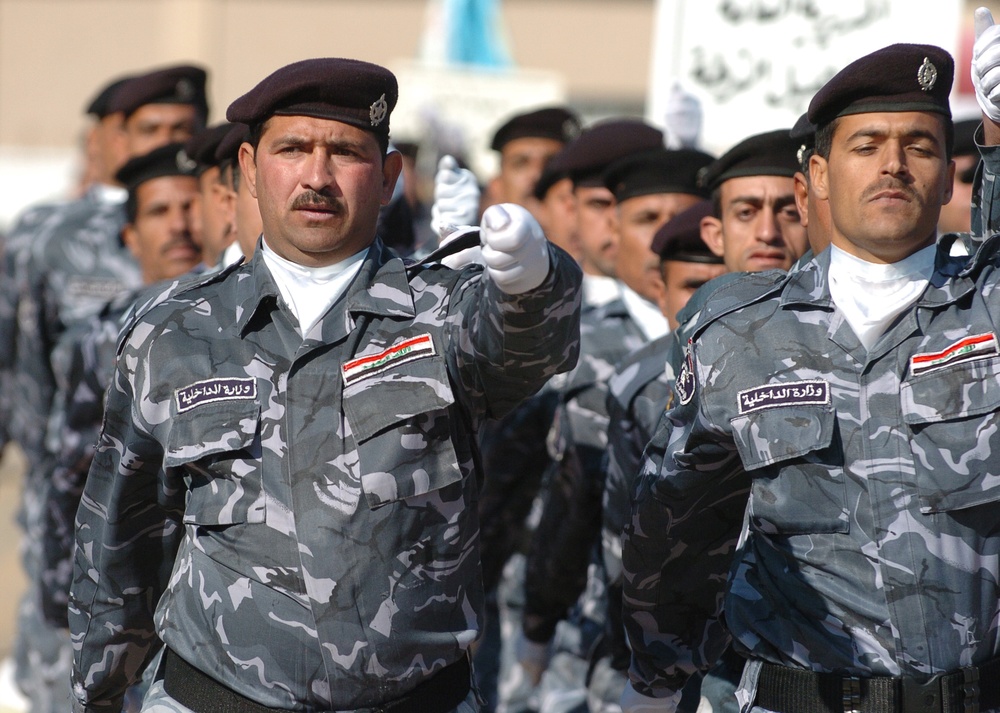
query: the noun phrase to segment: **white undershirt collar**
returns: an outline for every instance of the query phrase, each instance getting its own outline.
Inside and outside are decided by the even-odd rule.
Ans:
[[[281,257],[268,247],[266,236],[262,242],[262,258],[271,273],[284,300],[298,321],[300,334],[304,337],[326,312],[329,308],[345,291],[360,269],[368,251],[367,247],[354,255],[333,265],[318,267],[303,266]]]
[[[835,246],[830,246],[829,286],[832,299],[866,349],[871,349],[892,322],[903,312],[917,301],[926,288],[934,268],[936,245],[933,244],[895,263],[883,264],[871,263],[854,256]]]

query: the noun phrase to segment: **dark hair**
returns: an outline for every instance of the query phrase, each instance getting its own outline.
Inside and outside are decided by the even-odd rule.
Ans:
[[[266,120],[256,124],[250,125],[247,141],[251,144],[256,155],[257,149],[262,136],[266,128],[268,121]],[[389,136],[385,134],[373,134],[377,140],[380,150],[382,160],[384,161],[388,152]]]
[[[815,143],[815,153],[828,161],[832,145],[832,139],[840,119],[839,117],[826,124],[817,128]],[[955,139],[955,133],[954,124],[950,117],[939,115],[943,123],[945,138],[945,160],[950,161],[953,155]]]
[[[722,202],[721,189],[722,185],[721,183],[713,189],[710,196],[712,204],[712,215],[716,218],[721,220],[722,216]]]
[[[138,206],[138,201],[137,190],[139,186],[136,186],[128,191],[127,198],[124,206],[125,210],[126,222],[134,224],[137,218]]]

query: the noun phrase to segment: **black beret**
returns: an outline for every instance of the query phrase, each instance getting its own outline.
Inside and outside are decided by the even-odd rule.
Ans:
[[[103,118],[115,112],[110,109],[114,95],[131,77],[123,77],[110,82],[101,89],[92,99],[86,108],[85,113],[99,118]]]
[[[559,167],[558,164],[553,165],[556,157],[553,157],[546,165],[534,187],[532,192],[535,198],[540,201],[544,200],[550,189],[558,182],[570,176],[568,171]]]
[[[604,184],[614,195],[617,202],[644,195],[668,193],[681,193],[707,197],[709,193],[699,186],[697,180],[699,172],[714,160],[711,155],[692,149],[671,150],[661,147],[651,151],[645,151],[620,159],[607,168],[603,176]]]
[[[229,123],[229,130],[220,141],[215,152],[215,159],[220,165],[230,161],[234,162],[238,160],[238,155],[239,149],[242,143],[249,140],[250,130],[246,124],[238,123]]]
[[[503,124],[495,133],[491,143],[491,148],[500,152],[508,142],[520,138],[545,138],[567,143],[577,137],[581,130],[581,122],[575,114],[562,107],[550,107],[516,115]]]
[[[180,143],[171,143],[153,150],[146,154],[131,159],[117,171],[115,178],[131,193],[141,184],[152,179],[167,176],[196,176],[196,163],[188,157],[184,150],[184,145]]]
[[[398,99],[397,79],[390,71],[378,65],[352,59],[334,58],[316,58],[297,62],[278,69],[229,105],[226,115],[229,121],[253,125],[262,123],[273,115],[293,115],[335,120],[381,135],[388,135],[390,115]]]
[[[558,167],[568,173],[576,185],[595,186],[603,185],[603,172],[616,160],[636,153],[658,149],[665,145],[662,131],[638,119],[614,119],[600,122],[585,130],[552,159],[559,159]]]
[[[800,169],[804,174],[808,169],[808,161],[815,149],[816,133],[816,128],[808,119],[808,114],[802,114],[790,131],[790,137],[798,143],[796,158],[800,165]]]
[[[972,155],[978,155],[978,148],[975,139],[975,134],[982,121],[979,117],[974,119],[967,119],[954,122],[954,145],[953,156]]]
[[[184,150],[188,157],[197,163],[199,174],[209,167],[218,166],[220,162],[216,156],[216,151],[223,138],[230,132],[232,125],[226,121],[203,129],[194,134],[184,145]]]
[[[704,169],[699,179],[706,190],[712,191],[725,181],[732,178],[748,176],[780,176],[791,177],[800,169],[796,154],[801,143],[791,138],[789,129],[781,129],[748,137],[733,147],[722,156]]]
[[[950,116],[949,96],[954,76],[954,61],[948,52],[936,46],[915,44],[894,44],[867,55],[851,63],[832,78],[815,94],[808,108],[808,119],[819,128],[839,117],[847,115],[874,112],[924,111]]]
[[[109,105],[110,112],[122,111],[127,117],[144,105],[161,103],[190,105],[195,107],[201,117],[205,118],[209,114],[205,88],[207,76],[205,70],[199,67],[186,65],[178,65],[157,70],[128,79],[114,93]]]
[[[711,200],[704,200],[681,212],[668,221],[655,233],[651,246],[652,250],[663,260],[715,264],[723,264],[723,259],[713,253],[702,239],[700,227],[702,218],[711,216],[713,212]]]

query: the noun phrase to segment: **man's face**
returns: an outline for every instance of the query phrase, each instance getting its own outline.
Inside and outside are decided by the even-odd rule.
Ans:
[[[974,173],[979,159],[978,155],[953,156],[955,167],[955,175],[952,188],[952,198],[948,203],[942,206],[938,224],[940,233],[957,232],[966,232],[971,230],[971,210]]]
[[[257,199],[251,192],[247,180],[239,180],[235,190],[232,194],[233,200],[235,238],[239,245],[244,256],[249,260],[253,255],[257,244],[258,238],[262,234],[263,226],[259,205]]]
[[[128,158],[144,155],[154,149],[172,142],[186,142],[202,125],[194,106],[181,104],[147,104],[142,106],[129,116],[123,123],[122,134],[124,141],[124,150]]]
[[[548,239],[579,261],[581,254],[577,229],[576,200],[571,179],[564,178],[552,185],[541,202],[538,214],[539,221]]]
[[[775,176],[746,176],[727,179],[720,187],[721,218],[709,217],[702,220],[702,236],[713,252],[722,257],[729,271],[755,272],[770,269],[788,269],[808,249],[805,228],[801,225],[795,202],[792,177]]]
[[[503,202],[517,203],[531,210],[537,207],[538,201],[531,194],[548,160],[560,150],[564,144],[554,139],[534,137],[526,137],[511,140],[503,146],[501,153],[499,181]]]
[[[831,211],[833,244],[856,257],[873,262],[894,263],[933,243],[941,206],[951,199],[954,163],[945,158],[944,118],[935,114],[920,112],[886,112],[851,115],[838,119],[833,134],[829,159],[814,155],[810,163],[812,183],[819,198],[828,198]]]
[[[614,226],[614,197],[610,190],[602,186],[588,187],[577,186],[575,190],[577,211],[577,232],[581,253],[581,267],[586,274],[616,277],[615,263],[618,250],[618,239]]]
[[[256,198],[268,246],[285,259],[307,266],[323,266],[340,262],[370,245],[374,238],[379,207],[388,203],[401,168],[401,156],[393,151],[383,161],[377,140],[371,133],[338,121],[301,116],[273,116],[267,121],[256,152],[247,142],[241,147],[239,157],[244,179],[251,195]]]
[[[202,259],[201,252],[194,240],[192,230],[198,186],[197,178],[184,176],[165,176],[145,181],[136,188],[137,207],[135,221],[126,225],[123,234],[124,241],[139,264],[144,282],[148,284],[176,277],[193,269]]]
[[[199,198],[198,202],[200,221],[199,235],[205,264],[210,267],[216,265],[225,247],[232,241],[232,221],[227,197],[228,188],[222,183],[219,166],[211,166],[199,176]]]
[[[696,196],[679,193],[665,193],[644,195],[627,199],[618,204],[618,225],[619,245],[616,267],[618,277],[630,288],[650,302],[657,303],[663,289],[659,256],[651,250],[651,246],[654,235],[661,226],[676,215],[701,200]]]
[[[722,264],[698,263],[669,260],[661,262],[661,268],[664,287],[658,303],[661,311],[667,319],[671,329],[676,329],[678,325],[676,318],[677,313],[684,307],[697,289],[707,282],[725,273],[727,268]]]
[[[122,132],[123,122],[123,115],[119,113],[114,113],[100,119],[95,126],[93,137],[98,165],[98,169],[96,173],[97,180],[104,183],[113,183],[115,174],[128,160],[123,143],[119,138]]]

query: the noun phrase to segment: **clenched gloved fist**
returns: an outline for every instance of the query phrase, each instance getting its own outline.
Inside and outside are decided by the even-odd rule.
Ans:
[[[549,270],[549,255],[548,242],[540,226],[527,209],[515,204],[506,203],[488,207],[484,214],[481,225],[481,242],[482,258],[490,277],[502,291],[513,296],[535,289],[545,280]]]
[[[434,202],[431,211],[431,227],[438,236],[443,239],[460,227],[475,225],[478,217],[480,200],[480,192],[477,180],[472,172],[467,169],[459,168],[457,161],[451,155],[445,155],[440,159],[435,177]]]
[[[696,96],[686,91],[679,82],[675,82],[671,88],[665,109],[664,124],[665,145],[671,149],[692,149],[698,147],[702,126],[702,105]]]
[[[981,6],[975,12],[975,40],[971,65],[971,75],[978,103],[986,116],[995,122],[1000,123],[1000,27],[995,25],[990,10]]]

